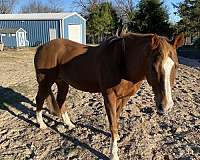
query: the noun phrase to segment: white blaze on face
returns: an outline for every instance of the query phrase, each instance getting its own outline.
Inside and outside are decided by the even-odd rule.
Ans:
[[[169,57],[168,57],[163,66],[164,71],[164,75],[165,79],[164,79],[165,95],[167,100],[166,109],[168,109],[172,107],[173,106],[173,102],[171,92],[170,77],[172,68],[174,65],[174,64],[173,60]]]

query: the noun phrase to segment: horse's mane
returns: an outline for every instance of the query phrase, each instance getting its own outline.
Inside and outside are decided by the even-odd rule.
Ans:
[[[123,39],[124,38],[128,38],[132,39],[136,37],[141,37],[142,38],[147,37],[155,35],[150,33],[149,34],[145,34],[137,33],[127,32],[129,33],[124,34],[121,36],[114,36],[110,37],[104,41],[99,45],[102,47],[107,47],[115,42]]]
[[[123,37],[113,36],[111,37],[110,37],[101,43],[100,46],[101,48],[105,48],[108,47],[117,41],[121,40],[122,38]]]
[[[124,38],[128,38],[133,39],[131,38],[140,37],[142,38],[152,36],[155,34],[149,33],[148,34],[136,33],[129,32],[127,33],[122,35],[121,37]]]
[[[139,33],[135,33],[129,32],[120,36],[114,36],[110,37],[104,41],[99,45],[102,48],[107,48],[109,47],[116,42],[121,40],[124,39],[128,39],[143,38],[147,38],[152,37],[157,34],[149,33],[145,34]],[[164,36],[160,36],[156,35],[159,37],[158,42],[158,43],[162,43],[162,40],[166,40],[169,44],[170,40],[166,37]]]

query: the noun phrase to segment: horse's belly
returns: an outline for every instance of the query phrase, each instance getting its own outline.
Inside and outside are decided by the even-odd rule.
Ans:
[[[81,73],[79,72],[65,72],[63,76],[62,74],[62,80],[63,78],[65,82],[77,89],[80,90],[88,92],[100,92],[100,90],[98,80],[94,75],[90,74],[90,76],[86,75],[84,75],[82,71]]]
[[[94,84],[89,84],[83,83],[79,84],[81,83],[77,83],[71,82],[72,83],[69,82],[70,85],[75,88],[82,91],[93,93],[100,92],[100,89],[98,85]]]
[[[61,78],[65,80],[67,83],[77,89],[88,92],[100,92],[99,85],[99,83],[96,63],[95,63],[91,60],[84,58],[79,59],[81,60],[75,60],[65,64],[60,67],[60,74]]]

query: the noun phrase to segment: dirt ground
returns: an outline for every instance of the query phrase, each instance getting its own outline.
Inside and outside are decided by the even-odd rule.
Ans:
[[[35,114],[35,98],[37,87],[33,65],[33,58],[35,49],[24,49],[20,50],[13,50],[0,52],[0,159],[31,159],[35,160],[39,159],[58,160],[82,160],[109,159],[110,133],[101,94],[91,94],[71,88],[66,100],[69,107],[69,114],[76,127],[75,129],[69,131],[67,127],[63,124],[62,120],[52,115],[46,109],[44,113],[44,119],[49,128],[41,131],[36,123]],[[176,106],[167,115],[161,116],[158,115],[153,99],[153,94],[151,89],[145,81],[136,95],[132,97],[124,108],[120,118],[120,127],[119,156],[121,160],[172,160],[176,159],[183,160],[194,160],[200,159],[200,64],[196,61],[183,58],[179,58],[181,63],[178,71],[177,82],[173,92],[173,98]]]

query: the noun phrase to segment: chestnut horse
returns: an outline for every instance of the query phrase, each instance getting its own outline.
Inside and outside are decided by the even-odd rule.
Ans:
[[[119,159],[117,153],[118,149],[117,142],[119,138],[118,132],[119,124],[119,118],[122,108],[133,94],[138,90],[143,80],[146,79],[151,86],[155,95],[155,99],[157,107],[160,112],[165,112],[173,106],[173,102],[171,92],[172,87],[175,80],[175,76],[178,64],[176,49],[182,45],[184,40],[183,35],[178,35],[174,40],[170,41],[165,37],[163,37],[153,34],[139,34],[129,33],[120,37],[113,37],[107,40],[100,45],[95,47],[80,44],[69,40],[61,39],[53,40],[43,45],[38,48],[34,59],[37,79],[39,86],[36,101],[37,108],[36,115],[37,121],[42,129],[47,127],[42,118],[42,107],[45,99],[52,102],[52,107],[49,106],[52,111],[63,118],[64,122],[68,125],[70,129],[75,127],[68,116],[66,107],[64,103],[70,85],[79,90],[90,92],[101,92],[103,96],[106,111],[110,126],[111,136],[111,159],[115,160]],[[56,82],[58,90],[56,100],[51,90],[51,86]]]

